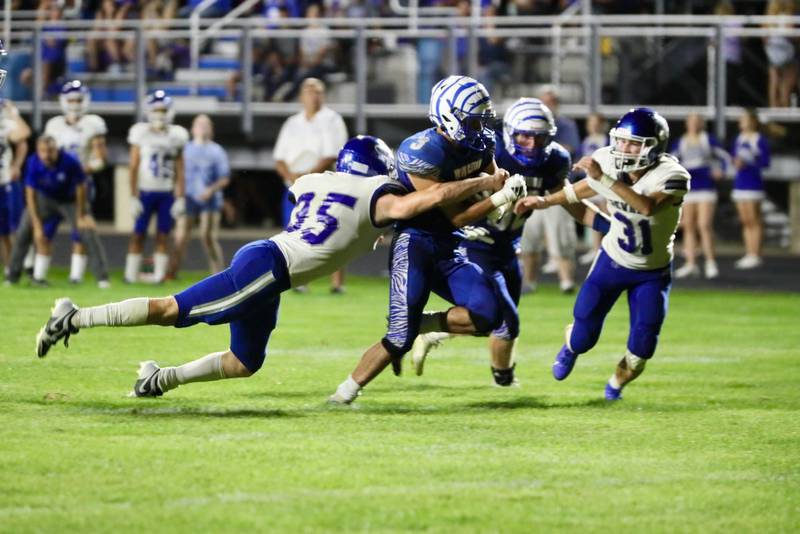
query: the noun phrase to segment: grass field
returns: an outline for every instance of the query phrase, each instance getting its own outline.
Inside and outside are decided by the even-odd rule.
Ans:
[[[385,280],[352,278],[344,297],[330,296],[321,282],[307,295],[286,294],[265,367],[252,379],[184,386],[159,399],[126,399],[141,358],[173,365],[228,346],[226,327],[99,329],[84,331],[40,361],[33,355],[34,337],[55,297],[69,294],[80,305],[177,291],[182,285],[126,287],[117,282],[111,292],[99,292],[90,285],[77,289],[60,282],[53,289],[0,288],[0,532],[131,531],[408,531],[472,532],[595,531],[787,532],[800,530],[800,302],[798,295],[674,290],[656,358],[619,404],[602,402],[602,387],[623,351],[627,332],[627,309],[618,303],[595,350],[580,359],[572,377],[560,384],[548,372],[574,301],[549,287],[522,301],[523,330],[518,353],[520,389],[491,388],[484,339],[458,338],[434,352],[423,377],[382,375],[351,408],[328,408],[323,402],[356,363],[362,351],[383,334],[387,293]]]

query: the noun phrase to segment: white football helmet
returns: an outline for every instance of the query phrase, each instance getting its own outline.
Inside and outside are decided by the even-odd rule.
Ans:
[[[163,129],[167,127],[172,123],[174,116],[173,100],[162,90],[157,90],[149,95],[146,100],[146,109],[148,122],[156,129]]]
[[[67,118],[71,120],[76,120],[87,112],[90,104],[91,99],[89,90],[80,80],[72,80],[63,85],[59,96],[59,100],[62,111]]]
[[[534,98],[520,98],[509,107],[504,116],[503,123],[503,137],[507,152],[524,165],[537,165],[542,163],[550,152],[550,144],[557,132],[557,128],[552,112],[541,100]],[[523,147],[517,144],[516,139],[517,134],[525,134],[536,137],[535,147],[531,148]]]
[[[454,75],[446,78],[437,83],[432,90],[429,111],[429,119],[449,137],[462,146],[475,150],[484,150],[493,143],[493,132],[489,126],[489,121],[496,116],[489,93],[482,84],[471,77]]]

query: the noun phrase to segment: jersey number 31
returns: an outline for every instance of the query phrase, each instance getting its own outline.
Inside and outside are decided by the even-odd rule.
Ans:
[[[618,239],[619,246],[625,251],[632,254],[639,248],[642,255],[650,255],[653,251],[652,246],[651,229],[648,221],[643,219],[635,226],[632,221],[617,211],[613,216],[625,225],[624,233],[626,240]],[[641,234],[641,246],[637,241],[636,226],[638,226]]]

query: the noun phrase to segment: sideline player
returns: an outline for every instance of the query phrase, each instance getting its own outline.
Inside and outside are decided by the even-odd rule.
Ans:
[[[669,134],[668,124],[662,116],[649,108],[635,108],[622,116],[610,132],[611,146],[599,149],[590,157],[583,157],[573,168],[586,172],[588,178],[553,195],[524,198],[514,208],[518,213],[558,205],[575,204],[597,192],[607,198],[611,224],[610,232],[603,238],[600,252],[576,299],[573,323],[566,327],[566,343],[556,356],[552,369],[555,380],[564,380],[571,372],[578,356],[590,350],[597,342],[606,316],[623,291],[627,291],[630,315],[630,328],[626,353],[605,387],[605,399],[619,400],[624,386],[639,376],[654,353],[661,327],[665,318],[672,278],[673,242],[680,217],[683,198],[688,189],[689,173],[673,157],[666,153]]]
[[[172,99],[162,90],[157,90],[146,98],[147,122],[136,123],[129,131],[128,140],[130,146],[131,214],[135,221],[134,230],[130,240],[123,279],[129,283],[137,281],[142,259],[143,246],[149,223],[154,214],[157,218],[157,229],[155,251],[153,257],[154,269],[152,282],[159,283],[166,277],[169,260],[168,251],[168,236],[176,219],[185,213],[183,148],[189,139],[188,131],[181,126],[172,124],[174,112]]]
[[[0,259],[7,270],[10,263],[11,249],[11,235],[16,229],[23,208],[17,198],[17,189],[21,183],[22,169],[28,149],[27,140],[31,134],[30,128],[21,116],[15,106],[9,101],[0,98]]]
[[[491,278],[476,265],[470,262],[458,248],[460,238],[455,229],[483,218],[473,216],[477,210],[485,213],[525,195],[525,183],[521,175],[508,179],[514,189],[497,193],[469,206],[453,206],[431,211],[397,225],[390,256],[390,295],[388,328],[384,337],[365,352],[355,369],[329,398],[329,402],[345,404],[352,402],[369,382],[391,363],[395,374],[400,374],[402,356],[408,352],[419,333],[441,331],[455,333],[486,335],[502,324],[502,305]],[[435,126],[412,135],[400,145],[397,155],[400,181],[410,190],[422,191],[441,182],[457,181],[497,169],[494,159],[494,133],[487,125],[495,116],[490,96],[482,84],[467,76],[450,76],[437,83],[432,90],[428,117]],[[422,313],[432,291],[454,305],[444,312]]]
[[[92,175],[102,171],[107,166],[108,154],[105,137],[107,132],[106,123],[99,115],[88,113],[90,102],[90,91],[80,80],[72,80],[63,85],[59,99],[63,115],[54,116],[46,123],[45,132],[55,138],[58,146],[78,158],[87,178],[86,185],[87,189],[86,204],[83,208],[84,217],[87,223],[94,227],[95,223],[92,213],[91,206],[95,191]],[[72,232],[73,249],[71,257],[69,279],[73,283],[81,283],[88,263],[86,247],[81,241],[79,233],[73,227]],[[105,251],[99,239],[94,246],[100,253],[100,261],[104,264],[103,271],[108,272]],[[60,219],[45,221],[46,226],[53,225],[45,231],[53,235]],[[101,289],[110,287],[109,280],[98,280],[98,285]]]
[[[327,172],[307,175],[293,183],[291,191],[297,202],[287,229],[273,238],[249,243],[238,251],[227,269],[192,286],[174,296],[153,299],[139,298],[79,310],[68,298],[57,299],[50,318],[37,337],[37,355],[43,357],[55,343],[77,333],[80,329],[98,326],[138,326],[147,324],[186,327],[202,322],[210,324],[230,323],[231,340],[229,349],[213,353],[178,367],[159,368],[154,361],[142,362],[133,394],[137,396],[158,396],[182,384],[250,376],[262,367],[269,337],[276,324],[281,292],[332,272],[357,256],[371,249],[375,240],[385,232],[394,220],[413,217],[436,206],[452,204],[484,190],[507,190],[504,173],[433,187],[420,192],[407,194],[394,178],[394,162],[391,150],[378,138],[363,136],[350,140],[339,154],[336,173]]]

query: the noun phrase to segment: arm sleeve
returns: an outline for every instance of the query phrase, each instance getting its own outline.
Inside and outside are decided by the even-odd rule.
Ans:
[[[27,159],[25,167],[24,181],[24,185],[34,188],[36,187],[36,183],[34,169],[35,165],[34,160],[34,154]]]
[[[286,160],[288,156],[288,126],[292,118],[290,117],[282,126],[279,132],[273,152],[274,160]]]
[[[375,212],[377,201],[383,196],[387,194],[404,195],[409,192],[399,183],[385,183],[376,189],[373,193],[370,200],[370,220],[373,227],[382,228],[393,224],[393,220],[383,225],[378,224],[375,219]]]
[[[399,169],[409,174],[426,177],[432,177],[438,179],[440,175],[440,167],[436,164],[421,158],[414,154],[409,154],[405,152],[397,152],[397,162]]]
[[[688,192],[688,176],[681,174],[673,174],[666,177],[663,184],[662,191],[665,193],[681,198]]]
[[[134,124],[130,129],[128,135],[127,142],[131,145],[139,145],[141,142],[142,130],[139,124]]]

